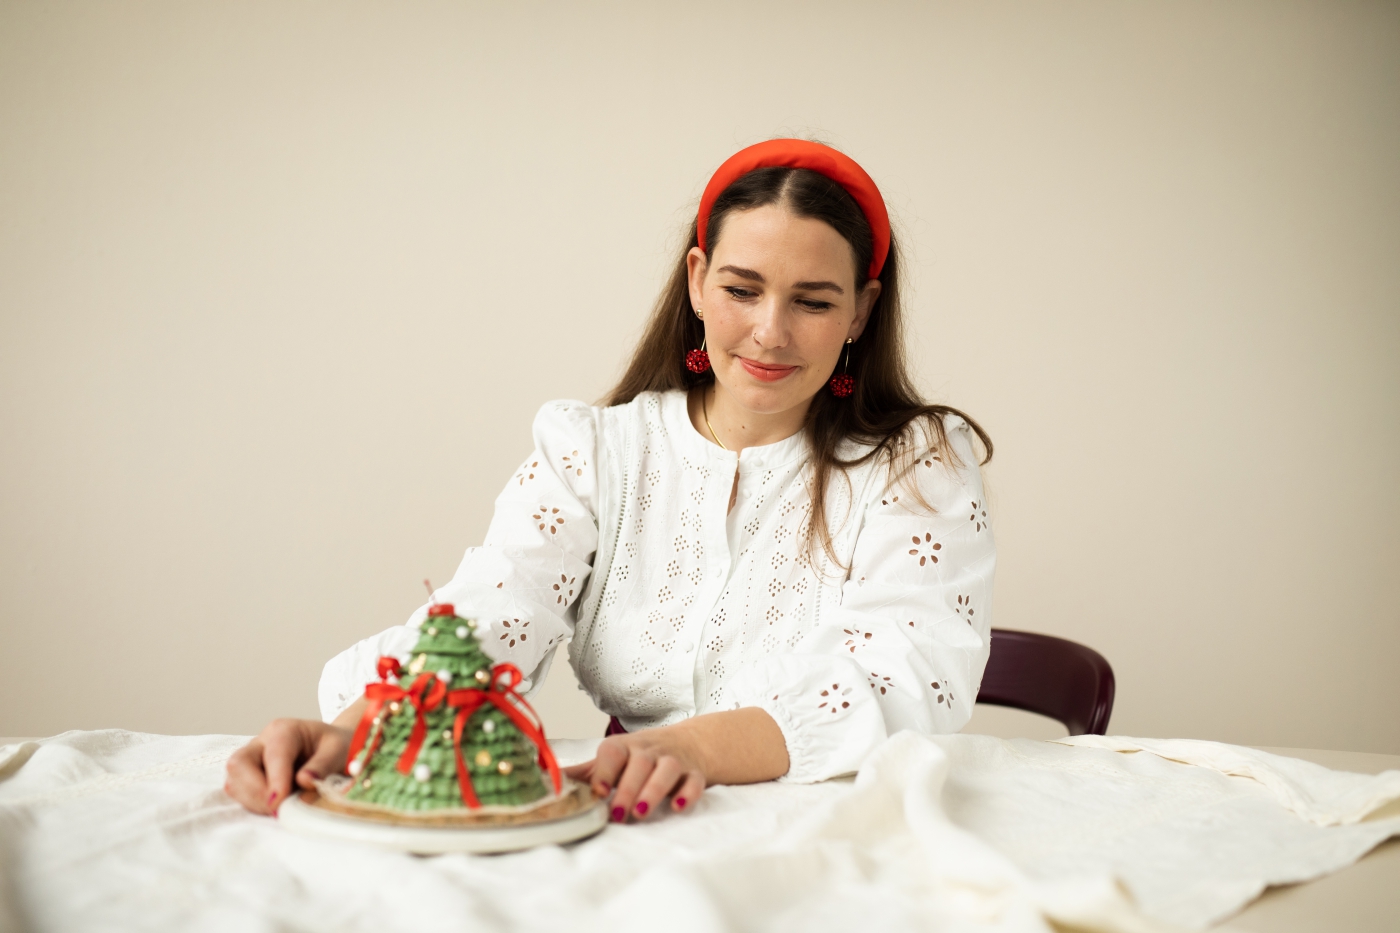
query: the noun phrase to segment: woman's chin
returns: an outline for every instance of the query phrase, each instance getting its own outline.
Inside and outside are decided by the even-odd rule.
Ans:
[[[725,387],[736,403],[744,410],[760,415],[780,415],[808,402],[815,392],[804,393],[804,387],[786,380],[776,383],[764,383],[741,375],[739,385]]]

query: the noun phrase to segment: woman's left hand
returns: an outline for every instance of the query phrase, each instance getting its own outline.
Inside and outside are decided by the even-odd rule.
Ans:
[[[613,793],[611,819],[621,823],[629,817],[642,820],[656,813],[669,797],[673,812],[691,810],[707,785],[751,783],[778,778],[788,770],[788,755],[781,731],[771,717],[761,709],[747,708],[695,717],[675,725],[604,738],[592,761],[564,769],[569,778],[588,782],[597,796]]]

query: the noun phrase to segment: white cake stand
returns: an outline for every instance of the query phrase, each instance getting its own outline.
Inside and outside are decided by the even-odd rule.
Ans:
[[[575,785],[565,790],[568,806],[552,806],[533,819],[528,811],[506,821],[501,818],[501,807],[482,814],[472,813],[430,821],[409,814],[400,820],[380,814],[362,815],[327,806],[316,791],[305,791],[287,798],[278,811],[280,825],[301,835],[364,843],[392,850],[421,854],[510,852],[542,845],[572,842],[598,833],[607,823],[606,801],[592,798],[586,787]]]

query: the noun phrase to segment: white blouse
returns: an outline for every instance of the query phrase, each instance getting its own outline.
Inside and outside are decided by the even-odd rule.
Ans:
[[[810,510],[808,456],[803,435],[735,454],[704,439],[690,423],[685,392],[645,393],[629,404],[602,409],[567,400],[545,404],[534,421],[535,450],[500,494],[484,545],[468,550],[454,578],[434,595],[480,623],[477,632],[491,657],[517,665],[535,685],[542,684],[557,645],[569,639],[569,658],[580,683],[601,711],[616,716],[629,731],[671,724],[697,714],[753,706],[766,710],[782,729],[791,762],[786,780],[810,782],[855,771],[868,752],[895,730],[954,733],[967,723],[987,659],[995,551],[970,427],[956,415],[944,418],[949,450],[923,449],[912,470],[890,482],[888,464],[873,460],[830,479],[826,509],[839,566],[816,541],[808,554],[803,538]],[[328,722],[359,696],[383,653],[407,658],[427,609],[424,605],[403,625],[359,643],[327,663],[318,689],[322,713]],[[726,515],[737,468],[739,498]]]

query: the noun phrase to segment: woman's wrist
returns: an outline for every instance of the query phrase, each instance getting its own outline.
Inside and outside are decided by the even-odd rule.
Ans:
[[[741,709],[700,715],[669,727],[699,766],[710,784],[745,784],[777,779],[788,772],[789,760],[785,739],[775,720],[765,711],[755,706]]]

